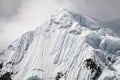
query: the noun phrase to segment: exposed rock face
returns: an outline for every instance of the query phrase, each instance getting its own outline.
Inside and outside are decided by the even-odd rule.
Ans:
[[[97,80],[101,74],[102,72],[102,71],[100,67],[101,66],[99,66],[91,59],[87,59],[85,60],[87,69],[91,70],[91,74],[92,74],[94,75],[90,77],[93,77],[90,79],[94,80]]]
[[[58,72],[56,77],[55,80],[59,80],[65,75],[60,72]]]
[[[61,10],[58,10],[52,15],[50,20],[46,22],[46,23],[35,30],[26,33],[21,37],[17,40],[12,43],[6,50],[0,52],[0,70],[1,78],[0,80],[53,80],[107,80],[105,79],[112,80],[120,80],[120,49],[120,40],[111,30],[104,28],[100,27],[95,20],[92,19],[82,15],[74,13],[64,9],[59,9]]]
[[[1,70],[3,66],[3,62],[1,62],[0,67]]]
[[[12,80],[11,77],[11,73],[7,72],[3,75],[1,75],[0,80]]]

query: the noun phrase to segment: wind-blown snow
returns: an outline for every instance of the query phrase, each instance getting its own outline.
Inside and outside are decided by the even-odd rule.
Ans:
[[[43,25],[36,29],[36,30],[25,33],[22,37],[12,43],[6,50],[2,51],[0,55],[0,60],[2,64],[3,61],[3,66],[1,69],[1,76],[5,74],[6,72],[10,72],[11,74],[11,78],[14,80],[33,80],[33,78],[43,80],[119,80],[120,78],[119,73],[120,75],[120,68],[119,70],[120,64],[120,39],[116,37],[114,33],[110,30],[109,29],[101,28],[100,27],[95,21],[85,16],[80,15],[69,11],[65,9],[59,9],[52,15],[50,20],[48,21]]]

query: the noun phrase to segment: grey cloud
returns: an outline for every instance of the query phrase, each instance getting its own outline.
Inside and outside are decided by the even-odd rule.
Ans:
[[[56,5],[55,3],[51,6],[49,5],[48,7],[52,7],[52,6],[57,5],[60,7],[64,7],[75,10],[82,14],[88,15],[88,16],[103,20],[114,20],[120,18],[120,12],[119,8],[120,0],[48,0],[50,1],[46,0],[33,0],[35,1],[30,0],[0,0],[0,17],[8,17],[13,16],[18,13],[18,9],[21,8],[21,5],[24,4],[28,3],[32,1],[34,5],[34,1],[35,3],[36,1],[39,2],[40,5],[42,5],[41,3],[45,4],[43,8],[43,10],[45,6],[46,8],[47,6],[46,3],[50,4],[52,2],[56,2]],[[30,4],[32,4],[31,2]]]
[[[5,18],[10,17],[14,15],[18,12],[18,8],[20,7],[21,3],[22,0],[0,0],[0,17],[7,17]]]
[[[87,15],[95,18],[100,19],[104,21],[109,21],[114,20],[120,18],[120,8],[119,10],[120,6],[120,0],[76,0],[72,1],[75,3],[74,6],[78,11],[83,13]],[[81,1],[83,5],[82,7],[81,5]]]

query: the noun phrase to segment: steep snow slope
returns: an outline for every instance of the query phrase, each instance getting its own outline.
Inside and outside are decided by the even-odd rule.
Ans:
[[[64,9],[59,9],[52,15],[50,20],[43,25],[36,29],[36,30],[25,33],[22,37],[15,41],[5,50],[0,53],[0,62],[1,76],[3,80],[7,80],[7,78],[2,77],[6,75],[11,78],[13,79],[11,80],[120,80],[120,39],[116,37],[116,36],[110,29],[102,28],[98,25],[97,26],[97,22],[85,16],[80,15],[69,11]]]

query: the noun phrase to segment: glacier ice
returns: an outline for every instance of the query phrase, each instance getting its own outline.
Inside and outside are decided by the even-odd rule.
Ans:
[[[0,52],[0,76],[4,76],[5,74],[9,72],[12,79],[13,80],[35,80],[33,79],[40,80],[119,80],[120,78],[120,39],[109,29],[103,28],[98,25],[96,21],[88,17],[72,12],[69,11],[65,9],[59,9],[52,15],[50,20],[49,20],[44,24],[36,29],[37,30],[27,32],[21,37],[17,40],[10,44],[7,49]]]

